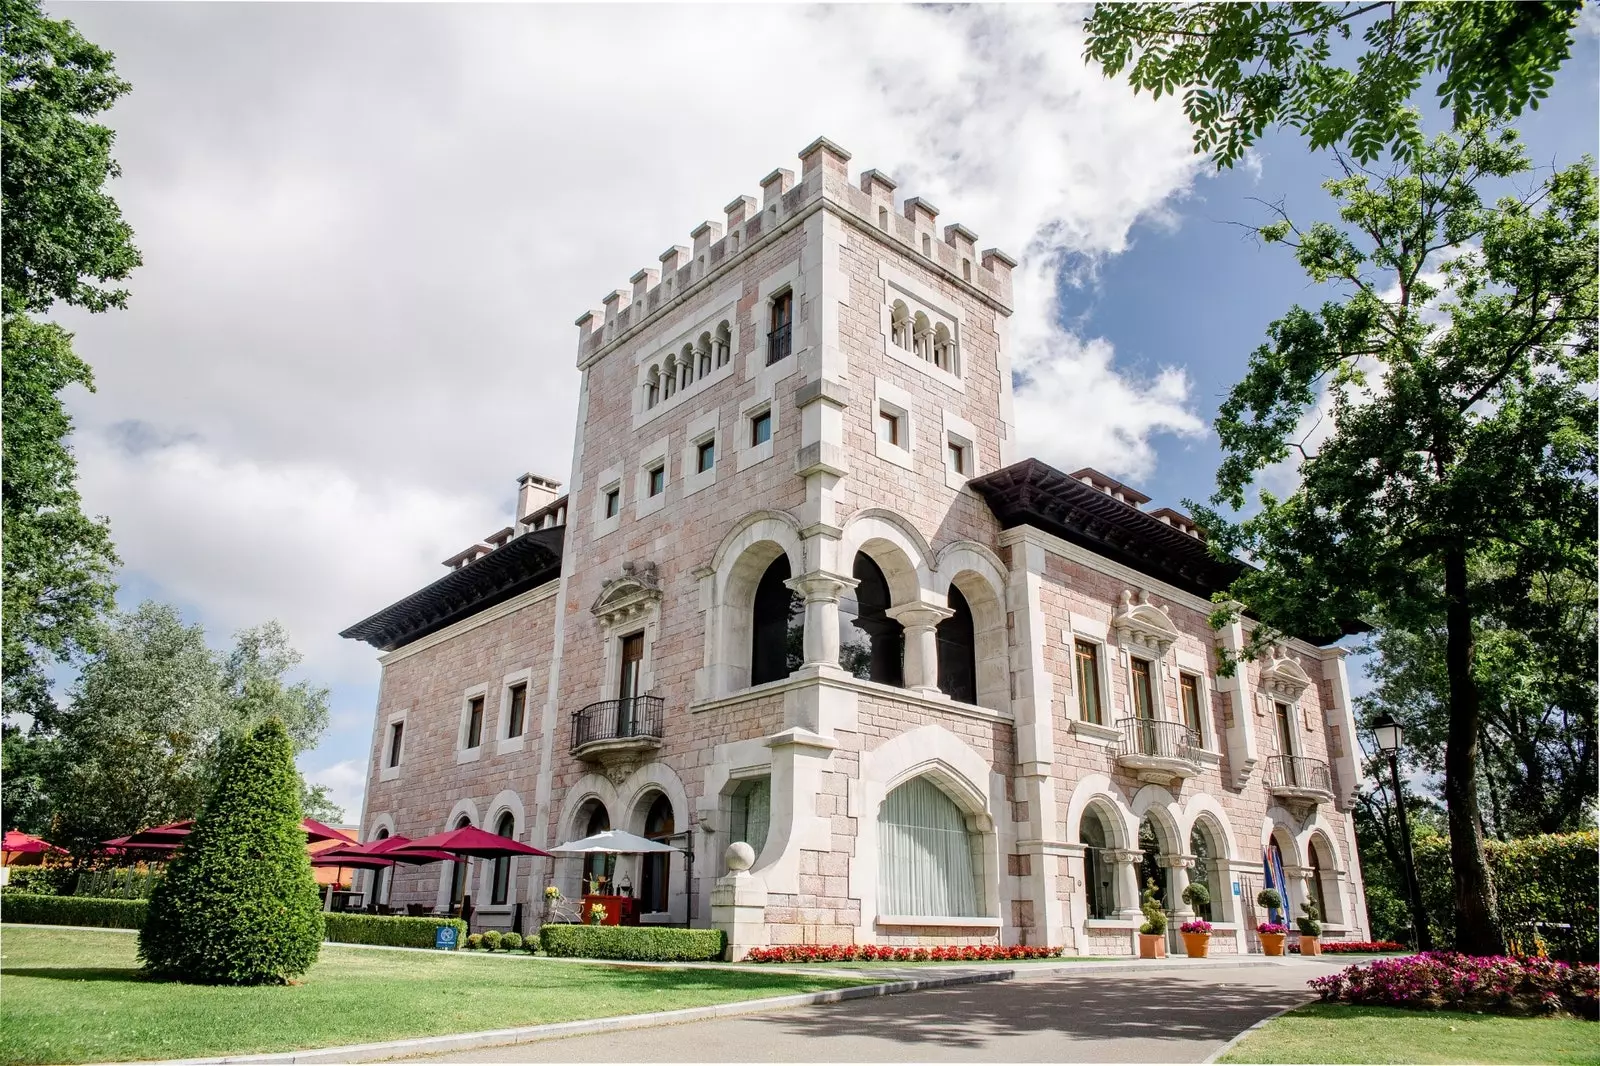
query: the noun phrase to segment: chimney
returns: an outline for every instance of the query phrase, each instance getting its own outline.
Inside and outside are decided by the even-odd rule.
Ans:
[[[518,523],[532,513],[548,505],[558,498],[561,482],[541,475],[526,473],[518,479],[519,487],[515,518]]]

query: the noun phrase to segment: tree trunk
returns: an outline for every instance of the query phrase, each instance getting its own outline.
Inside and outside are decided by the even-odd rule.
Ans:
[[[1444,789],[1447,807],[1455,899],[1455,947],[1470,955],[1499,955],[1505,952],[1495,892],[1488,868],[1482,836],[1477,781],[1480,712],[1477,688],[1473,674],[1474,640],[1465,547],[1457,541],[1444,555],[1446,606],[1446,660],[1449,689],[1449,722],[1445,762]]]

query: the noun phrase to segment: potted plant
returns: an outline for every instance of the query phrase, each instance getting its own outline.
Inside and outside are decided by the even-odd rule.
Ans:
[[[1278,922],[1267,921],[1258,924],[1257,931],[1262,943],[1264,954],[1271,956],[1283,956],[1288,926]],[[1256,898],[1258,905],[1271,911],[1281,909],[1283,905],[1283,898],[1277,889],[1261,889]]]
[[[1154,879],[1149,879],[1145,889],[1141,895],[1141,911],[1145,917],[1145,922],[1141,926],[1139,932],[1140,959],[1164,958],[1166,954],[1166,942],[1165,937],[1168,920],[1167,915],[1156,898],[1157,887]]]
[[[600,903],[595,903],[590,906],[589,915],[590,924],[597,926],[603,925],[608,913],[606,906]]]
[[[1209,922],[1201,918],[1197,917],[1180,925],[1180,933],[1184,941],[1187,956],[1191,958],[1207,958],[1212,927]],[[1182,893],[1182,900],[1197,912],[1210,901],[1209,890],[1205,883],[1196,881],[1189,884]]]
[[[1322,929],[1319,910],[1314,901],[1306,901],[1302,907],[1302,915],[1295,920],[1300,934],[1300,951],[1303,956],[1319,956],[1321,952],[1319,937]]]

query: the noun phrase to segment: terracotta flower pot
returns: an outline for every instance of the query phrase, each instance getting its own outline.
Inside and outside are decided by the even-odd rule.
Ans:
[[[1208,956],[1210,933],[1194,933],[1184,932],[1180,934],[1183,939],[1187,956],[1191,958],[1204,958]]]
[[[1302,934],[1299,939],[1300,949],[1302,956],[1318,956],[1322,953],[1319,936],[1307,936]]]
[[[1284,956],[1285,950],[1286,933],[1262,933],[1258,935],[1262,943],[1264,954],[1268,956]]]
[[[1157,959],[1166,957],[1166,938],[1164,934],[1140,934],[1139,937],[1140,959]]]

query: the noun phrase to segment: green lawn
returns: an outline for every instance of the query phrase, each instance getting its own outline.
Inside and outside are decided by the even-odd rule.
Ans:
[[[1600,1064],[1600,1024],[1581,1020],[1504,1017],[1457,1012],[1430,1012],[1378,1007],[1315,1003],[1292,1011],[1246,1037],[1219,1061],[1230,1063],[1358,1063]]]
[[[138,976],[133,935],[89,930],[49,930],[7,924],[0,933],[0,975],[4,1000],[0,1016],[0,1063],[73,1063],[267,1052],[444,1034],[673,1009],[850,986],[850,979],[713,969],[667,969],[570,964],[531,958],[494,958],[465,953],[398,952],[323,945],[320,961],[297,986],[226,988],[148,981]]]

